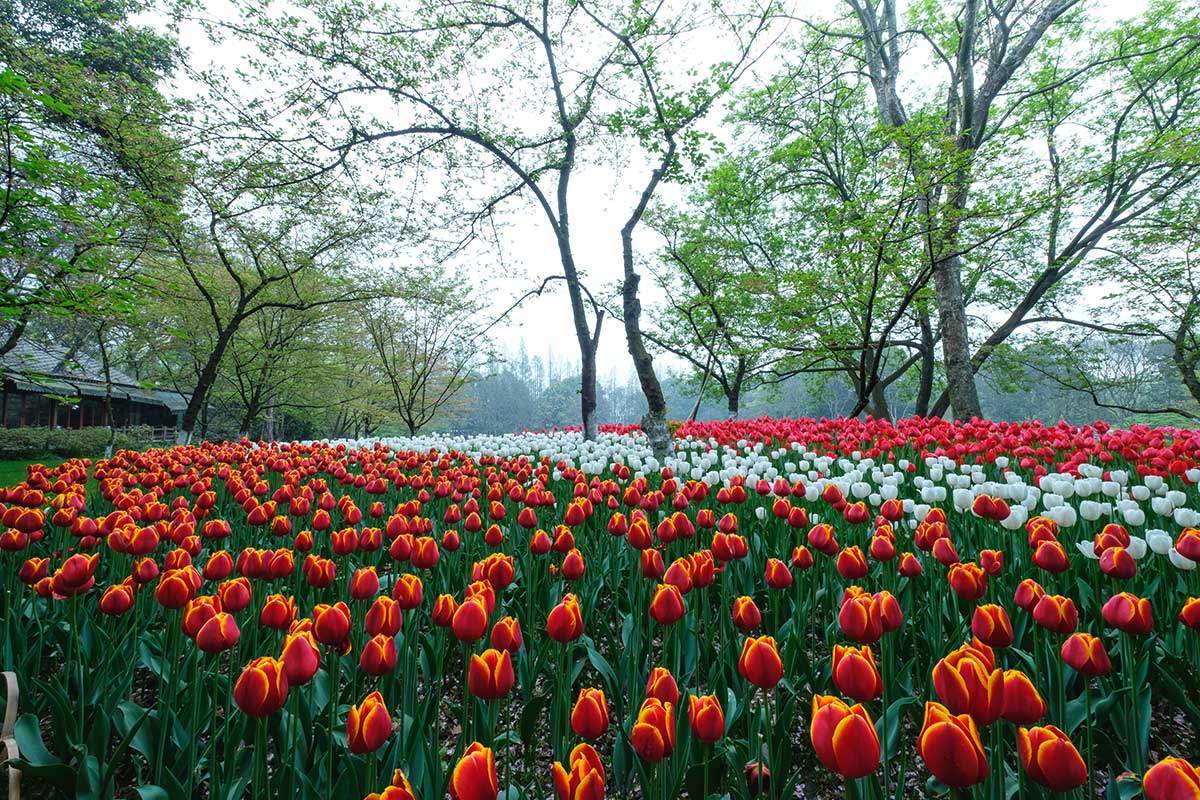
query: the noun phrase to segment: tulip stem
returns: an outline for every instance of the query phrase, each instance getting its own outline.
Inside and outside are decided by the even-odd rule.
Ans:
[[[336,718],[340,680],[340,676],[338,659],[340,655],[333,649],[330,659],[329,670],[329,726],[328,730],[329,740],[329,748],[327,760],[327,767],[329,794],[331,798],[334,794],[334,778],[335,740],[334,733],[336,725]]]
[[[172,615],[167,614],[165,633],[168,638],[169,660],[163,664],[161,669],[160,696],[165,693],[167,698],[165,703],[160,702],[159,707],[163,713],[155,765],[155,781],[162,786],[162,773],[166,747],[169,739],[171,709],[174,705],[175,689],[177,677],[174,672],[178,659],[180,629],[178,621],[172,619]],[[166,678],[168,666],[172,672],[170,682]]]
[[[1087,778],[1085,784],[1085,797],[1089,795],[1091,790],[1093,762],[1092,737],[1092,713],[1091,680],[1090,675],[1084,675],[1085,711],[1085,737]]]
[[[189,736],[187,757],[186,762],[188,766],[187,789],[187,796],[192,797],[196,770],[196,742],[199,732],[198,721],[200,717],[199,712],[199,697],[200,693],[197,688],[197,680],[199,653],[193,653],[189,683],[192,693],[191,713],[188,724],[193,727]]]

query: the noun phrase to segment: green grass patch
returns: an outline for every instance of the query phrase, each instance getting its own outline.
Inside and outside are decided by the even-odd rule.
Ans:
[[[0,487],[10,487],[26,479],[28,473],[26,468],[30,464],[39,463],[48,466],[56,466],[62,464],[66,459],[53,455],[47,455],[42,457],[28,460],[0,460]]]

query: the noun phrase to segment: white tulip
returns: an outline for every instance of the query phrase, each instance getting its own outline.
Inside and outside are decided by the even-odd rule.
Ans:
[[[1101,504],[1088,500],[1080,501],[1078,514],[1086,521],[1094,521],[1100,518],[1103,508]]]
[[[1169,552],[1169,558],[1172,564],[1177,568],[1181,570],[1188,571],[1195,569],[1196,564],[1192,559],[1182,556],[1173,546]]]
[[[1129,545],[1126,549],[1135,560],[1141,560],[1147,553],[1147,541],[1137,536],[1131,536]]]
[[[1097,561],[1098,557],[1095,552],[1094,546],[1094,542],[1090,540],[1076,542],[1076,548],[1085,558]]]
[[[1145,533],[1145,538],[1147,543],[1151,550],[1157,554],[1162,555],[1169,553],[1173,546],[1173,541],[1171,536],[1161,529],[1148,529]]]
[[[1140,527],[1145,524],[1146,519],[1144,511],[1136,507],[1124,509],[1122,513],[1125,523],[1130,526],[1136,527]]]
[[[1151,493],[1149,487],[1142,485],[1139,485],[1131,487],[1130,492],[1132,498],[1140,502],[1143,502],[1149,499]]]

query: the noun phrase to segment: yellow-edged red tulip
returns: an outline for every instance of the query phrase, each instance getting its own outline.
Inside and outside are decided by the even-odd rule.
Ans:
[[[1183,624],[1191,629],[1200,631],[1200,598],[1189,598],[1184,604],[1178,616],[1178,620]]]
[[[1004,608],[998,605],[987,604],[976,607],[972,620],[972,634],[982,642],[992,648],[1002,648],[1010,646],[1013,642],[1014,634],[1010,619]]]
[[[198,648],[202,651],[208,653],[219,653],[232,647],[240,640],[240,631],[232,615],[224,612],[219,612],[205,622],[196,634],[195,639]]]
[[[857,648],[835,645],[832,656],[832,677],[834,684],[841,693],[859,702],[867,702],[882,697],[883,685],[871,648],[865,645]]]
[[[720,740],[724,734],[725,728],[725,720],[722,708],[716,695],[706,695],[702,696],[692,695],[689,699],[689,722],[693,735],[703,743],[712,744]]]
[[[1063,661],[1078,672],[1089,677],[1096,677],[1106,675],[1111,669],[1111,662],[1102,640],[1088,633],[1079,632],[1070,636],[1062,645],[1061,654]]]
[[[1140,598],[1128,592],[1122,592],[1110,598],[1102,608],[1102,615],[1107,625],[1130,635],[1145,635],[1153,629],[1153,617],[1150,601],[1146,598]]]
[[[581,743],[572,750],[568,759],[569,770],[559,762],[553,764],[553,776],[558,800],[605,800],[605,772],[598,754],[592,746],[586,743]]]
[[[1056,792],[1069,792],[1083,786],[1087,779],[1087,768],[1078,751],[1064,732],[1052,726],[1028,728],[1022,727],[1018,730],[1018,752],[1024,770],[1035,782]]]
[[[1147,800],[1200,800],[1200,770],[1182,758],[1167,757],[1157,763],[1146,772],[1143,779],[1143,790]]]
[[[460,641],[466,643],[474,643],[483,637],[487,630],[488,620],[488,613],[484,600],[477,597],[469,597],[455,610],[451,624],[451,629],[455,637]]]
[[[762,622],[761,613],[751,596],[742,596],[734,599],[732,610],[732,617],[735,625],[742,633],[748,633],[758,627]]]
[[[347,719],[347,743],[351,752],[357,754],[372,753],[379,749],[392,734],[392,721],[381,694],[376,691],[367,696],[360,705],[351,706]]]
[[[263,656],[252,660],[243,670],[235,684],[233,693],[234,701],[247,716],[254,718],[264,717],[280,709],[286,700],[289,684],[281,660]]]
[[[1029,677],[1024,672],[1014,669],[1004,671],[1003,705],[1001,717],[1007,721],[1019,725],[1031,725],[1040,720],[1045,714],[1048,707]]]
[[[298,686],[305,684],[312,679],[320,665],[321,655],[316,641],[311,632],[307,630],[297,630],[289,633],[285,639],[280,658],[290,685]]]
[[[685,608],[682,594],[678,586],[668,583],[658,585],[650,605],[649,614],[659,625],[670,625],[680,620],[685,612]]]
[[[312,616],[313,624],[313,634],[318,642],[328,645],[338,645],[349,636],[351,625],[351,617],[349,609],[344,602],[339,602],[333,605],[319,604],[314,607]]]
[[[740,675],[754,685],[765,690],[773,689],[783,677],[783,667],[775,639],[769,635],[760,637],[749,637],[744,641],[738,665]]]
[[[470,663],[468,677],[468,688],[471,694],[483,700],[497,700],[507,695],[513,686],[515,679],[510,653],[506,650],[487,649],[481,654],[472,654]]]
[[[847,780],[861,778],[874,772],[880,763],[881,749],[880,742],[874,726],[864,707],[858,704],[851,707],[837,697],[816,695],[813,699],[810,738],[815,751],[824,766]]]
[[[573,594],[567,594],[560,603],[551,610],[547,619],[547,633],[556,642],[565,643],[578,639],[584,633],[581,610],[577,597]]]
[[[939,697],[952,714],[969,714],[978,724],[989,725],[999,719],[1003,708],[1004,694],[1004,676],[1002,671],[995,668],[993,654],[984,645],[964,645],[939,661],[933,669],[933,685]]]
[[[942,705],[934,702],[926,702],[924,720],[918,741],[918,752],[933,776],[946,785],[959,788],[975,785],[985,780],[989,773],[988,764],[977,728],[973,719],[967,714],[954,715]]]
[[[453,769],[450,778],[449,789],[452,800],[496,800],[499,790],[492,750],[477,742],[473,742]]]
[[[631,741],[634,749],[643,760],[656,764],[672,754],[675,744],[675,723],[674,704],[665,703],[654,697],[648,697],[641,706],[631,732]]]
[[[363,647],[359,660],[360,667],[364,673],[377,677],[389,674],[394,670],[398,659],[398,654],[394,639],[388,635],[380,633],[373,636]]]
[[[609,726],[609,713],[605,694],[600,688],[581,688],[575,705],[570,717],[570,725],[575,734],[586,739],[596,739],[603,735]]]
[[[1067,635],[1074,632],[1078,625],[1078,612],[1074,603],[1070,598],[1058,595],[1052,595],[1046,594],[1039,599],[1033,609],[1033,619],[1039,626],[1056,633]]]
[[[295,602],[293,597],[280,594],[274,594],[267,597],[260,615],[260,622],[265,627],[278,630],[286,630],[296,618],[297,611]]]
[[[655,667],[650,672],[645,691],[646,697],[654,697],[665,703],[678,704],[680,693],[675,679],[668,669],[664,667]]]

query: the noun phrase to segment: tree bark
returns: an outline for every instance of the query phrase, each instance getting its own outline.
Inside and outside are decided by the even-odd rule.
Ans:
[[[216,381],[219,365],[232,339],[237,326],[229,323],[220,334],[199,375],[183,417],[181,428],[177,435],[176,443],[180,445],[189,444],[198,419],[206,403],[207,395]]]
[[[918,323],[920,330],[922,346],[918,391],[915,403],[914,414],[920,417],[928,416],[936,366],[936,361],[934,351],[935,346],[931,323],[927,313],[921,312],[918,316]]]
[[[965,420],[982,416],[971,360],[971,354],[958,258],[952,257],[940,261],[935,269],[934,280],[939,309],[940,330],[949,404],[956,419]]]

